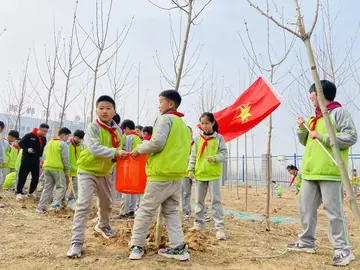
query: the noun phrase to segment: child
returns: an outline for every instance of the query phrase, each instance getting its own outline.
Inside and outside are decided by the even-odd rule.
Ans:
[[[142,135],[143,127],[144,126],[138,125],[135,127],[135,131],[138,136],[142,139]]]
[[[191,217],[191,191],[193,180],[186,176],[182,180],[182,207],[184,215],[184,219],[190,219]],[[194,144],[194,140],[192,139],[190,147],[190,154],[188,155],[191,155],[191,149]],[[190,126],[188,126],[191,136],[191,138],[193,138],[193,134],[192,130]]]
[[[187,126],[181,118],[183,114],[176,111],[181,103],[181,96],[176,90],[167,90],[160,93],[159,98],[159,110],[161,114],[157,119],[155,123],[153,135],[151,141],[145,141],[139,145],[130,154],[134,158],[140,155],[148,155],[148,159],[146,167],[147,179],[147,186],[136,216],[132,235],[130,243],[131,251],[129,258],[134,260],[142,258],[147,237],[153,218],[160,205],[162,213],[165,220],[170,242],[170,247],[158,250],[158,254],[167,258],[172,258],[183,261],[190,258],[184,239],[180,217],[177,209],[180,201],[181,180],[185,174],[186,176],[189,151],[189,146],[191,143],[191,138]]]
[[[15,170],[15,166],[17,154],[17,150],[12,147],[12,145],[19,137],[19,132],[15,130],[10,130],[8,134],[7,139],[4,139],[4,143],[5,161],[5,165],[3,169],[2,168],[3,174],[3,180],[5,180],[6,176],[10,173],[14,172]]]
[[[5,127],[4,122],[2,121],[0,121],[0,190],[2,187],[3,178],[2,174],[2,170],[5,166],[5,157],[4,144],[4,140],[2,136],[2,133]]]
[[[78,194],[78,188],[77,171],[78,167],[77,166],[77,161],[83,149],[82,145],[81,144],[83,140],[85,135],[84,131],[80,130],[76,130],[73,135],[73,138],[70,138],[68,145],[69,149],[69,153],[70,169],[72,184],[72,189],[69,194],[68,199],[70,201],[74,199],[77,200]],[[67,183],[66,187],[68,187],[69,183]]]
[[[142,133],[142,137],[144,141],[150,141],[152,136],[153,131],[153,127],[151,126],[146,126],[145,128],[144,126]]]
[[[357,196],[359,187],[359,176],[358,178],[356,169],[351,170],[353,171],[352,182],[353,187],[355,196]]]
[[[298,135],[300,143],[306,147],[303,158],[302,169],[303,178],[299,201],[299,211],[303,228],[303,232],[299,237],[299,241],[288,245],[288,249],[300,252],[316,253],[315,240],[315,235],[317,223],[317,211],[322,201],[329,221],[329,239],[334,248],[333,266],[345,266],[351,263],[355,258],[352,252],[349,240],[347,221],[344,210],[343,197],[343,187],[339,169],[327,155],[315,139],[318,139],[331,154],[330,142],[326,126],[319,107],[319,103],[317,97],[317,90],[314,83],[310,88],[310,98],[315,108],[315,116],[311,117],[307,124],[311,128],[309,133],[304,126],[305,121],[302,117],[298,117],[297,122],[299,126]],[[326,105],[332,124],[336,131],[336,138],[340,151],[342,157],[347,167],[348,161],[349,148],[355,144],[357,140],[357,134],[354,123],[349,114],[339,103],[334,101],[336,94],[336,86],[331,82],[323,79],[321,83],[326,101]]]
[[[17,148],[18,153],[15,166],[15,170],[16,174],[15,177],[15,181],[14,188],[16,188],[17,187],[19,172],[21,164],[23,149],[20,148],[19,143],[21,140],[21,138],[20,138],[16,141],[14,146],[16,150]]]
[[[111,175],[114,165],[114,160],[118,157],[126,157],[128,153],[119,149],[121,136],[113,119],[115,115],[115,101],[110,97],[105,95],[98,98],[96,105],[96,109],[97,119],[89,125],[85,137],[85,148],[81,153],[77,162],[78,168],[78,198],[74,217],[72,233],[71,246],[66,255],[71,258],[80,258],[82,254],[82,250],[87,224],[87,219],[91,212],[93,195],[96,189],[98,198],[99,221],[94,229],[106,239],[115,237],[116,233],[111,228],[109,224],[112,207],[112,195],[113,185]]]
[[[196,219],[191,230],[198,231],[203,230],[205,215],[205,199],[209,187],[214,221],[215,221],[216,233],[217,240],[225,240],[226,238],[224,231],[224,212],[221,202],[220,181],[220,177],[222,173],[222,163],[227,159],[227,151],[224,139],[218,132],[218,125],[212,113],[205,112],[200,116],[200,121],[203,132],[203,134],[196,138],[193,146],[188,169],[189,173],[189,178],[192,179],[195,177],[196,189],[196,200],[197,204],[196,211]]]
[[[45,148],[44,151],[45,160],[43,165],[44,185],[40,200],[37,208],[35,212],[42,213],[46,212],[48,205],[50,202],[55,186],[55,193],[52,205],[50,206],[50,210],[60,210],[63,205],[63,200],[65,196],[67,187],[66,185],[67,181],[66,178],[71,178],[70,171],[69,152],[69,148],[66,142],[71,134],[71,131],[65,127],[60,129],[58,133],[58,137],[55,138],[48,143]]]
[[[272,181],[272,185],[273,197],[282,198],[283,193],[283,189],[280,185],[275,182],[277,181]]]
[[[289,185],[290,188],[294,182],[296,189],[296,196],[300,191],[300,189],[302,180],[302,176],[300,172],[297,168],[296,166],[292,165],[288,165],[286,169],[293,177]]]
[[[142,141],[138,134],[135,130],[135,123],[131,120],[124,120],[121,125],[121,127],[124,131],[125,137],[126,135],[125,141],[123,146],[123,150],[130,152],[136,148],[136,146],[142,143]],[[140,200],[140,196],[136,194],[122,194],[122,200],[120,212],[119,216],[116,218],[123,219],[134,219],[136,207],[138,200]]]

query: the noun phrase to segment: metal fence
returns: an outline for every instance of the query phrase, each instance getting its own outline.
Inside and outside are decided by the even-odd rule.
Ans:
[[[266,155],[262,155],[260,156],[248,156],[246,159],[245,156],[233,157],[229,157],[227,163],[224,163],[222,181],[223,185],[236,185],[237,181],[241,185],[245,185],[245,180],[247,176],[248,185],[255,186],[256,184],[260,187],[265,187],[266,181]],[[279,156],[271,156],[271,176],[272,180],[283,186],[288,186],[292,178],[285,168],[289,165],[295,165],[301,172],[301,167],[303,156],[295,154],[291,155]],[[351,154],[349,157],[349,175],[352,168],[359,170],[360,168],[360,154]],[[247,167],[247,173],[245,172]]]

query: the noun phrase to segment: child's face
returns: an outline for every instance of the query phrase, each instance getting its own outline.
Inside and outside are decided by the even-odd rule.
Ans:
[[[15,140],[13,143],[14,146],[18,147],[19,145],[20,140]]]
[[[212,133],[213,131],[213,127],[215,123],[214,123],[210,121],[209,121],[207,117],[202,117],[200,120],[200,122],[202,129],[205,133]]]
[[[96,113],[99,119],[104,123],[108,125],[110,125],[114,116],[115,116],[116,112],[114,108],[112,103],[106,101],[102,101],[97,104]]]
[[[79,144],[84,140],[76,136],[74,136],[73,139],[75,143]]]
[[[319,108],[318,98],[317,97],[316,92],[312,92],[310,95],[310,99],[312,103],[315,108]]]
[[[9,134],[7,138],[10,143],[14,142],[16,139],[16,138],[10,135]]]
[[[70,135],[71,134],[62,134],[59,136],[62,141],[67,141],[69,139]]]
[[[140,129],[136,128],[135,131],[137,135],[141,137],[142,135],[142,131]]]
[[[142,134],[143,137],[147,136],[149,134],[145,131],[143,131]]]
[[[168,110],[171,109],[175,109],[175,104],[174,102],[169,100],[162,96],[160,96],[159,99],[159,110],[161,114],[162,114]]]
[[[295,171],[290,169],[288,169],[288,172],[292,175],[294,175]]]

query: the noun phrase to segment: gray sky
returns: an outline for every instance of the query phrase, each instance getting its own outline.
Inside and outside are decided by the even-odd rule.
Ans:
[[[226,89],[217,110],[230,104],[249,83],[249,67],[244,59],[247,55],[238,34],[247,42],[244,20],[248,21],[248,25],[258,59],[267,67],[266,20],[243,0],[214,0],[197,20],[202,23],[192,28],[190,54],[198,44],[202,45],[201,53],[193,71],[199,73],[206,66],[204,77],[210,77],[212,69],[217,76],[219,93],[222,80]],[[11,97],[8,85],[10,73],[17,89],[21,71],[26,61],[27,54],[30,48],[29,77],[44,99],[47,92],[39,81],[34,54],[35,50],[41,71],[45,72],[44,44],[49,53],[53,53],[53,27],[54,17],[57,31],[61,29],[63,38],[68,39],[70,33],[73,10],[75,1],[45,0],[30,1],[26,0],[0,0],[0,29],[6,27],[7,31],[0,37],[0,75],[1,111],[7,111],[4,106]],[[119,52],[119,65],[122,65],[128,56],[128,69],[133,63],[136,67],[141,60],[141,87],[140,104],[143,109],[140,116],[140,124],[152,124],[157,114],[157,95],[161,89],[169,87],[164,80],[160,83],[160,73],[154,60],[157,50],[161,63],[167,72],[173,75],[170,42],[169,12],[158,9],[145,0],[122,1],[118,0],[114,4],[110,26],[109,42],[113,41],[117,30],[123,28],[125,24],[129,24],[134,15],[134,20],[128,36]],[[297,59],[302,58],[307,69],[305,49],[301,41],[297,40],[293,49],[275,75],[275,81],[281,80],[275,87],[283,96],[285,102],[274,114],[273,155],[295,153],[295,143],[293,130],[296,126],[295,119],[287,106],[291,106],[300,114],[302,110],[297,105],[307,94],[308,83],[293,82],[302,72]],[[350,41],[354,37],[359,21],[356,11],[360,8],[360,1],[350,0],[342,6],[338,1],[330,1],[332,18],[338,17],[333,26],[333,41],[335,60],[335,66],[339,66],[344,58]],[[355,83],[353,76],[349,76],[346,81],[339,89],[338,100],[344,104],[353,115],[357,126],[360,124],[360,112],[352,103],[359,104],[359,88]],[[129,77],[134,83],[132,88],[126,88],[127,95],[118,102],[119,111],[127,118],[136,120],[137,104],[136,80],[137,72],[134,68]],[[180,111],[186,112],[185,120],[190,126],[195,126],[198,119],[198,106],[199,94],[195,93],[184,98]],[[94,18],[95,8],[94,0],[79,0],[78,19],[84,28],[89,29]],[[284,51],[282,32],[271,23],[271,44],[273,60],[280,58]],[[255,139],[255,154],[266,152],[266,140],[267,126],[265,122],[254,129]],[[72,120],[78,115],[83,118],[85,92],[74,101],[67,112],[67,119]],[[86,83],[88,70],[72,81],[71,96],[75,96]],[[42,108],[30,84],[28,84],[27,106],[35,107],[39,116],[42,112]],[[301,1],[308,28],[314,14],[314,6],[313,1]],[[294,9],[290,1],[276,1],[279,9],[283,7],[288,20],[294,19]],[[97,96],[111,93],[107,75],[100,79]],[[176,38],[179,34],[179,11],[170,11]],[[60,99],[65,80],[59,69],[56,84],[56,93]],[[319,46],[323,31],[320,17],[314,41],[314,47]],[[52,108],[52,118],[57,118],[60,110],[55,102]],[[169,6],[170,0],[153,0],[161,6]],[[185,79],[183,84],[191,84],[197,74]],[[360,56],[358,50],[353,50],[353,60]],[[240,138],[240,153],[243,153],[243,138]],[[196,0],[197,9],[206,1]],[[83,71],[86,65],[81,65],[75,73]],[[88,43],[85,50],[90,52],[92,44]],[[179,90],[185,94],[189,89],[184,87]],[[358,38],[353,48],[359,48]],[[301,154],[303,148],[297,144],[298,150]],[[356,146],[354,152],[360,152],[360,147]],[[291,42],[291,36],[287,34],[287,41]],[[351,68],[360,67],[358,63]],[[209,82],[204,88],[209,89]],[[261,75],[257,68],[256,74]]]

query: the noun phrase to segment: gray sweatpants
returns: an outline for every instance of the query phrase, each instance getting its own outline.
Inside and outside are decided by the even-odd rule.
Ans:
[[[162,215],[164,217],[170,241],[170,247],[173,248],[181,247],[184,243],[184,235],[182,230],[182,226],[179,214],[177,208],[179,206],[180,198],[181,181],[155,182],[149,181],[139,207],[135,220],[130,245],[131,246],[145,247],[146,242],[146,238],[149,232],[151,224],[159,206],[161,205]]]
[[[134,194],[122,194],[121,204],[120,215],[125,215],[131,212],[135,212],[135,211],[140,200],[140,195]]]
[[[213,212],[213,218],[215,222],[215,226],[216,230],[224,230],[224,213],[223,208],[221,202],[220,180],[202,181],[196,181],[196,204],[197,202],[196,211],[195,224],[200,227],[204,227],[204,221],[206,212],[206,208],[205,199],[208,189],[209,188],[212,212]]]
[[[182,180],[182,209],[184,214],[190,215],[191,213],[191,191],[193,180],[188,178],[189,177],[184,177]]]
[[[44,177],[44,186],[38,206],[39,211],[40,210],[46,210],[50,202],[54,191],[54,186],[55,188],[55,193],[53,201],[53,205],[57,206],[61,206],[66,192],[66,177],[64,172],[62,171],[51,171],[45,170],[43,171]]]
[[[353,189],[355,194],[355,196],[357,196],[359,188],[359,185],[353,185]]]
[[[99,177],[92,175],[84,173],[78,173],[78,198],[76,204],[76,208],[73,223],[72,236],[71,243],[76,243],[83,244],[86,230],[87,221],[92,209],[93,194],[96,188],[98,200],[99,227],[103,228],[109,226],[109,224],[112,208],[112,195],[113,185],[112,180],[110,175],[103,177]]]
[[[317,211],[322,201],[324,208],[328,221],[328,236],[330,241],[334,248],[335,252],[344,251],[350,251],[351,247],[349,241],[348,224],[347,217],[345,216],[343,200],[343,186],[341,182],[331,181],[315,181],[303,180],[300,192],[299,201],[299,210],[303,229],[303,233],[299,237],[300,244],[304,244],[310,246],[315,246],[316,237],[315,237],[317,222]]]
[[[39,188],[39,192],[42,192],[44,188],[45,181],[45,177],[44,170],[43,170],[39,178],[39,186],[40,184]]]
[[[67,199],[70,200],[74,199],[76,201],[78,197],[78,177],[76,176],[72,176],[72,191],[68,190],[68,194]],[[66,189],[68,188],[69,184],[69,182],[67,178],[66,179]]]

